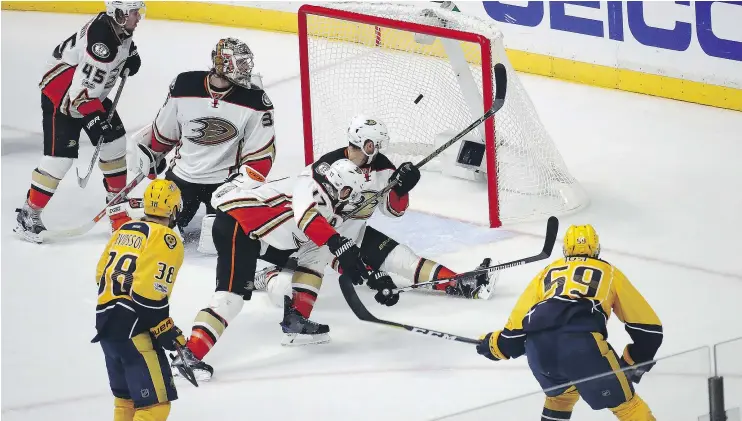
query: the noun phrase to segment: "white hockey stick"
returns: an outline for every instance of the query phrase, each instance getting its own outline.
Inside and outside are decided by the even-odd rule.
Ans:
[[[90,231],[106,214],[107,207],[118,203],[130,192],[146,177],[143,173],[139,173],[136,177],[111,199],[107,204],[94,218],[83,225],[78,227],[64,230],[47,230],[43,231],[38,235],[42,243],[50,240],[54,241],[60,239],[74,237],[82,235]]]
[[[94,153],[85,176],[81,177],[79,172],[79,168],[76,168],[78,185],[82,188],[85,188],[92,173],[93,168],[101,150],[103,142],[103,137],[101,136],[98,140]],[[122,79],[120,83],[112,105],[111,109],[107,118],[107,122],[110,123],[114,115],[118,102],[127,79],[128,79],[129,69],[125,69],[122,74]]]

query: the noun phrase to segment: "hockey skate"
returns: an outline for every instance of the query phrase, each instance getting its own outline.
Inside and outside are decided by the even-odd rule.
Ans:
[[[25,200],[23,207],[16,209],[17,214],[17,224],[13,231],[22,239],[26,241],[40,244],[44,241],[41,237],[41,232],[47,230],[41,219],[41,209],[35,209]]]
[[[118,203],[111,203],[114,198],[118,193],[116,192],[107,192],[106,202],[107,206],[106,211],[111,227],[111,234],[117,230],[124,224],[132,220],[127,211],[128,198],[125,196],[118,201]]]
[[[184,365],[188,365],[192,370],[197,381],[208,381],[212,378],[213,372],[213,367],[196,358],[188,347],[182,347],[183,358],[182,360],[178,354],[170,354],[171,360],[172,358],[171,367],[176,369],[177,371],[173,373],[174,377],[178,377],[187,378],[183,373]]]
[[[446,293],[450,295],[473,299],[489,299],[493,297],[493,291],[499,277],[499,272],[495,271],[488,274],[484,273],[472,278],[467,278],[456,281],[455,285],[446,287]],[[491,258],[485,258],[481,264],[476,269],[486,268],[491,266]]]
[[[282,341],[282,345],[287,346],[293,346],[325,343],[330,341],[329,332],[329,326],[311,321],[302,316],[292,305],[292,300],[289,296],[284,296],[284,316],[283,320],[280,324],[284,333]]]

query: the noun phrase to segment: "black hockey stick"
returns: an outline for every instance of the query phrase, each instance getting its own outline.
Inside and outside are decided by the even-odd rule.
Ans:
[[[358,296],[351,279],[345,275],[341,275],[339,284],[342,293],[346,301],[351,309],[358,318],[363,321],[391,326],[404,329],[413,332],[454,341],[472,344],[479,344],[480,340],[460,336],[428,329],[405,324],[379,319],[370,313]]]
[[[178,355],[182,363],[181,365],[176,365],[177,369],[183,377],[187,379],[190,383],[196,387],[199,387],[197,380],[193,371],[186,361],[181,346],[175,342],[175,347]]]
[[[93,155],[86,174],[84,177],[80,177],[79,168],[76,168],[78,185],[82,188],[85,188],[88,181],[92,173],[93,168],[101,150],[103,142],[102,135],[97,143],[96,148]],[[113,117],[124,86],[128,77],[129,69],[125,69],[122,74],[122,78],[107,118],[107,122],[110,123]]]
[[[414,284],[410,286],[391,290],[383,290],[383,295],[388,295],[392,293],[396,294],[418,288],[442,284],[457,280],[473,278],[481,274],[485,274],[542,260],[547,259],[551,254],[556,241],[559,225],[558,218],[551,216],[548,220],[544,243],[542,251],[536,255],[484,268],[481,268],[458,274],[454,276],[423,283]]]
[[[483,115],[458,134],[416,164],[415,167],[419,169],[452,145],[490,118],[503,107],[505,100],[507,88],[507,73],[503,64],[497,63],[494,67],[496,89],[495,98],[491,108]],[[385,187],[382,190],[365,200],[355,208],[343,216],[344,221],[357,214],[360,210],[365,208],[368,204],[377,200],[388,192],[397,185],[397,181],[393,180]]]

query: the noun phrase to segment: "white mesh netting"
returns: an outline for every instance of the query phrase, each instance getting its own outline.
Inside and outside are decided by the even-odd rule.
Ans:
[[[439,39],[431,45],[418,35],[398,28],[379,27],[370,23],[351,22],[340,18],[307,14],[308,67],[313,151],[315,159],[328,151],[347,145],[346,128],[352,116],[361,112],[385,122],[390,129],[391,143],[385,153],[397,164],[407,161],[417,162],[435,149],[434,138],[442,132],[457,133],[483,114],[484,105],[473,115],[453,66]],[[575,211],[589,203],[586,196],[577,182],[569,173],[556,147],[540,121],[535,109],[505,53],[501,32],[494,26],[480,19],[455,12],[418,5],[401,5],[344,2],[340,3],[322,3],[324,7],[401,21],[437,26],[482,35],[491,41],[492,62],[505,64],[508,75],[506,105],[495,115],[496,174],[498,190],[497,197],[488,199],[486,186],[473,187],[467,180],[438,180],[428,190],[440,193],[442,189],[453,189],[471,196],[480,213],[464,211],[452,217],[486,223],[479,214],[495,200],[499,202],[499,217],[503,223],[528,220]],[[482,61],[479,43],[460,42],[467,63],[478,89],[479,103],[483,105]],[[434,161],[422,168],[428,172],[440,170],[440,163]],[[483,138],[483,125],[474,132]],[[418,103],[413,102],[421,93],[424,98]],[[458,150],[458,144],[450,148]]]

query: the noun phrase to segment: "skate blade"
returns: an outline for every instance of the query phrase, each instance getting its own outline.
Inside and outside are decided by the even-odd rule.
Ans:
[[[19,237],[21,239],[28,242],[38,244],[42,244],[43,240],[40,234],[35,234],[27,231],[18,225],[13,230]]]
[[[329,334],[320,334],[312,335],[308,334],[288,333],[284,333],[281,344],[283,346],[302,346],[306,345],[327,343],[330,342]]]

